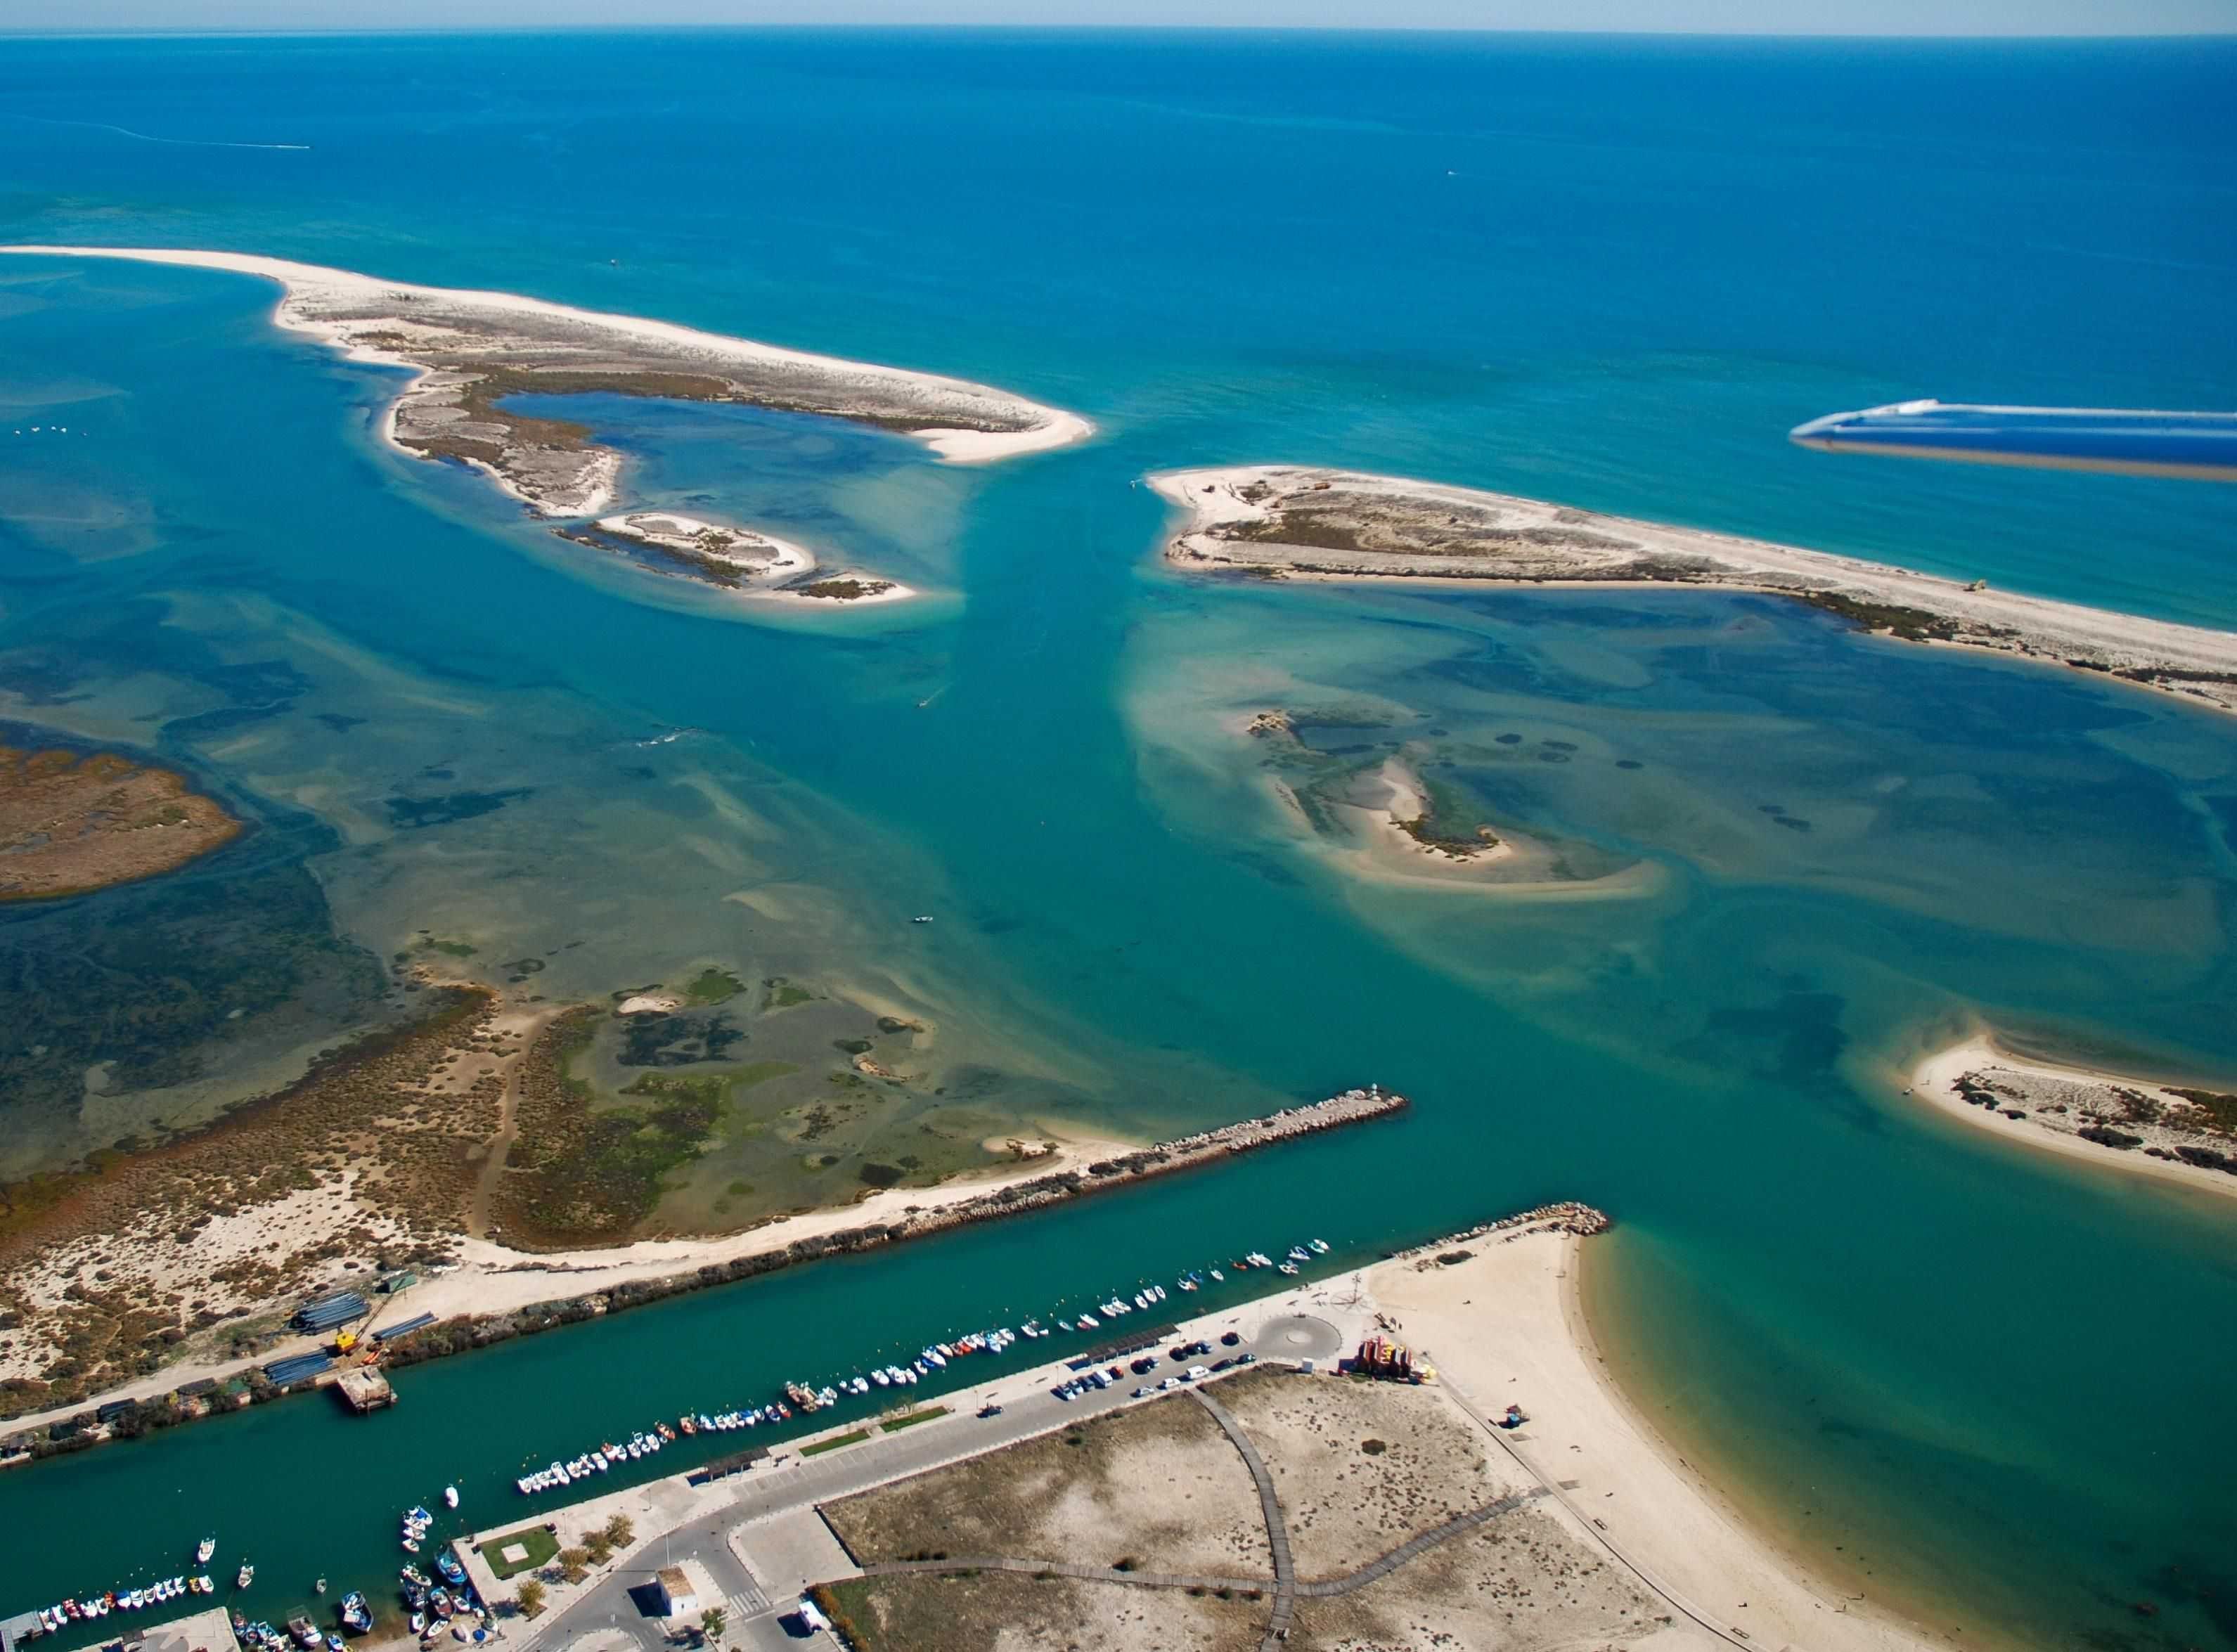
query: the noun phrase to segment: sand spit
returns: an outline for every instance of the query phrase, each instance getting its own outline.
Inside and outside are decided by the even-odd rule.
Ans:
[[[590,532],[553,530],[575,542],[599,547],[602,539],[651,550],[684,576],[755,598],[814,605],[874,604],[903,600],[919,594],[907,585],[851,569],[821,572],[815,554],[801,545],[753,530],[664,511],[638,511],[599,518]]]
[[[1146,1146],[1047,1132],[1040,1144],[1018,1144],[1018,1160],[927,1188],[870,1191],[849,1205],[782,1217],[730,1235],[531,1253],[456,1232],[439,1237],[440,1263],[422,1262],[423,1280],[384,1304],[383,1321],[432,1314],[440,1323],[403,1341],[390,1357],[398,1365],[587,1318],[622,1307],[834,1255],[848,1254],[1040,1208],[1320,1133],[1391,1116],[1409,1107],[1407,1097],[1371,1085],[1267,1115]],[[367,1228],[362,1190],[354,1182],[327,1187],[314,1237],[326,1242],[297,1264],[330,1262],[324,1273],[297,1265],[285,1275],[284,1294],[269,1289],[253,1306],[268,1314],[328,1286],[363,1285],[366,1275],[345,1272],[358,1253],[386,1236]],[[28,1443],[44,1427],[114,1399],[157,1401],[200,1378],[226,1378],[320,1345],[314,1337],[293,1337],[259,1349],[254,1358],[194,1357],[48,1410],[8,1417],[0,1431]],[[133,1292],[181,1298],[201,1288],[198,1264],[156,1227],[141,1242],[115,1246],[96,1233],[89,1245],[110,1257],[127,1251]],[[49,1323],[23,1271],[0,1278],[26,1332],[12,1344],[27,1368],[64,1327]],[[96,1254],[72,1242],[47,1246],[30,1266],[52,1274],[60,1290]],[[283,1247],[265,1231],[258,1249],[277,1254]],[[273,1207],[268,1197],[235,1208],[260,1212]],[[261,1265],[256,1278],[269,1286],[278,1270]],[[504,1081],[496,1065],[485,1076]]]
[[[1526,1226],[1441,1242],[1369,1269],[1365,1279],[1383,1326],[1435,1366],[1441,1385],[1480,1420],[1520,1403],[1529,1420],[1521,1430],[1484,1429],[1489,1439],[1550,1495],[1542,1503],[1596,1553],[1603,1553],[1662,1602],[1661,1626],[1626,1643],[1659,1648],[1790,1647],[1817,1652],[1906,1652],[1950,1643],[1815,1578],[1744,1523],[1635,1411],[1606,1375],[1578,1298],[1579,1232],[1559,1224]],[[1980,1626],[1969,1626],[1965,1644],[1982,1641]]]
[[[280,327],[307,334],[356,360],[413,369],[415,376],[390,406],[383,426],[386,439],[419,457],[452,459],[481,470],[535,511],[553,517],[594,516],[615,498],[620,455],[592,445],[583,426],[501,410],[495,403],[513,393],[598,392],[737,403],[846,419],[908,433],[954,464],[983,463],[1082,440],[1093,431],[1087,420],[995,389],[941,376],[813,354],[643,318],[586,310],[519,295],[420,286],[274,258],[206,250],[12,245],[0,253],[115,259],[228,271],[274,280],[285,288],[274,318]]]
[[[2127,1075],[2023,1060],[2004,1053],[1985,1031],[1928,1057],[1911,1073],[1910,1091],[1949,1113],[2005,1138],[2096,1164],[2237,1198],[2237,1095],[2191,1087],[2170,1087]]]
[[[2229,710],[2237,710],[2237,636],[1967,585],[1870,561],[1702,531],[1609,516],[1514,496],[1353,472],[1279,466],[1251,466],[1165,472],[1150,479],[1155,490],[1191,513],[1165,548],[1168,559],[1184,569],[1227,569],[1264,576],[1589,585],[1668,584],[1719,586],[1789,596],[1904,638],[1989,650],[2111,675]]]

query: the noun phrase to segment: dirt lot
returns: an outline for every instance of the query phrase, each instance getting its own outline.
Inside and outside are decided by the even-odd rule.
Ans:
[[[1260,1642],[1267,1605],[1167,1590],[1003,1574],[981,1574],[973,1576],[920,1576],[849,1582],[833,1590],[861,1652],[1253,1652]]]
[[[1186,1395],[1175,1395],[826,1506],[832,1528],[861,1560],[985,1556],[1057,1560],[1112,1567],[1129,1559],[1138,1570],[1271,1578],[1271,1559],[1255,1490],[1243,1460],[1208,1414]]]
[[[994,1556],[1211,1575],[1269,1576],[1271,1569],[1255,1495],[1241,1458],[1206,1413],[1186,1396],[1176,1396],[826,1507],[831,1525],[863,1560]],[[1261,1368],[1211,1387],[1259,1450],[1276,1480],[1300,1578],[1325,1580],[1352,1572],[1421,1532],[1526,1483],[1473,1423],[1435,1385],[1415,1388]],[[1289,1644],[1303,1652],[1405,1652],[1646,1648],[1672,1630],[1660,1606],[1543,1507],[1514,1511],[1418,1556],[1389,1576],[1345,1596],[1299,1599]],[[1270,1584],[1259,1602],[1110,1583],[991,1573],[860,1580],[841,1586],[841,1602],[868,1651],[1061,1648],[1072,1652],[1256,1646],[1271,1608]]]
[[[1281,1369],[1264,1368],[1218,1386],[1216,1392],[1255,1443],[1271,1472],[1285,1514],[1297,1574],[1305,1579],[1330,1577],[1353,1570],[1453,1516],[1480,1507],[1525,1483],[1509,1466],[1495,1472],[1481,1431],[1434,1386],[1415,1387],[1324,1377],[1303,1378]]]
[[[1297,1652],[1385,1652],[1385,1649],[1457,1649],[1466,1652],[1526,1652],[1553,1648],[1629,1649],[1645,1647],[1670,1625],[1660,1602],[1652,1600],[1543,1511],[1526,1508],[1425,1554],[1402,1569],[1353,1594],[1328,1600],[1300,1600],[1287,1645]]]

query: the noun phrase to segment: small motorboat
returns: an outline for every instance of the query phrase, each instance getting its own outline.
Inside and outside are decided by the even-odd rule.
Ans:
[[[323,1595],[327,1592],[327,1580],[322,1576],[315,1580],[314,1589],[317,1594]]]
[[[427,1620],[424,1612],[414,1610],[410,1615],[408,1622],[411,1632],[417,1636],[425,1633]]]
[[[451,1553],[445,1551],[438,1554],[435,1560],[436,1568],[446,1583],[454,1588],[463,1587],[467,1582],[466,1575],[462,1566]]]
[[[444,1500],[447,1507],[455,1510],[459,1506],[460,1499],[459,1491],[454,1483],[445,1487],[443,1495]]]
[[[195,1551],[195,1561],[198,1565],[206,1565],[214,1555],[216,1541],[214,1536],[206,1537],[200,1542]]]
[[[340,1616],[344,1628],[353,1634],[366,1634],[372,1629],[373,1621],[368,1604],[362,1592],[353,1590],[344,1596],[340,1608]]]
[[[250,1586],[254,1578],[254,1566],[245,1559],[237,1571],[235,1587],[240,1589],[245,1589]]]

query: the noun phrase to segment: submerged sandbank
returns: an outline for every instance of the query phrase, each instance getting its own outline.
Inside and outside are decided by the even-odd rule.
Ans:
[[[1608,1378],[1583,1315],[1578,1292],[1580,1238],[1571,1232],[1546,1228],[1431,1246],[1370,1269],[1366,1284],[1396,1337],[1435,1367],[1438,1379],[1480,1417],[1495,1417],[1518,1403],[1528,1418],[1522,1429],[1487,1432],[1553,1496],[1575,1534],[1609,1556],[1670,1607],[1671,1626],[1640,1639],[1638,1645],[1806,1647],[1813,1652],[1909,1652],[1947,1643],[1888,1611],[1828,1587],[1740,1519],[1639,1414]]]
[[[1996,591],[1858,558],[1561,506],[1545,501],[1381,475],[1288,466],[1243,466],[1165,472],[1149,479],[1157,492],[1190,513],[1165,546],[1167,560],[1187,569],[1225,569],[1262,577],[1565,585],[1695,585],[1791,597],[1907,640],[1950,644],[2057,663],[2159,689],[2225,710],[2237,710],[2237,635]]]
[[[1942,1111],[2006,1139],[2102,1166],[2237,1198],[2237,1095],[2195,1087],[2174,1087],[2130,1075],[2017,1058],[2001,1049],[1990,1032],[1981,1031],[1923,1060],[1911,1072],[1907,1094],[1924,1099]]]
[[[615,499],[621,456],[592,442],[582,426],[511,412],[498,404],[517,394],[602,393],[744,404],[867,423],[914,437],[951,463],[981,464],[1082,440],[1094,429],[1087,420],[994,388],[947,377],[802,352],[642,317],[592,311],[512,294],[432,287],[274,258],[216,251],[24,244],[0,247],[1,254],[120,260],[228,271],[278,281],[284,290],[273,318],[280,327],[309,334],[355,360],[406,368],[414,374],[388,408],[382,431],[389,441],[419,458],[453,459],[480,470],[540,514],[566,517],[595,515]]]

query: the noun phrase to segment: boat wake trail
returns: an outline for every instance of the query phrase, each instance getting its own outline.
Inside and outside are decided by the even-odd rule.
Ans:
[[[3,118],[21,122],[112,133],[135,141],[164,145],[307,152],[313,147],[307,143],[267,142],[191,139],[148,135],[112,124],[10,113]]]

